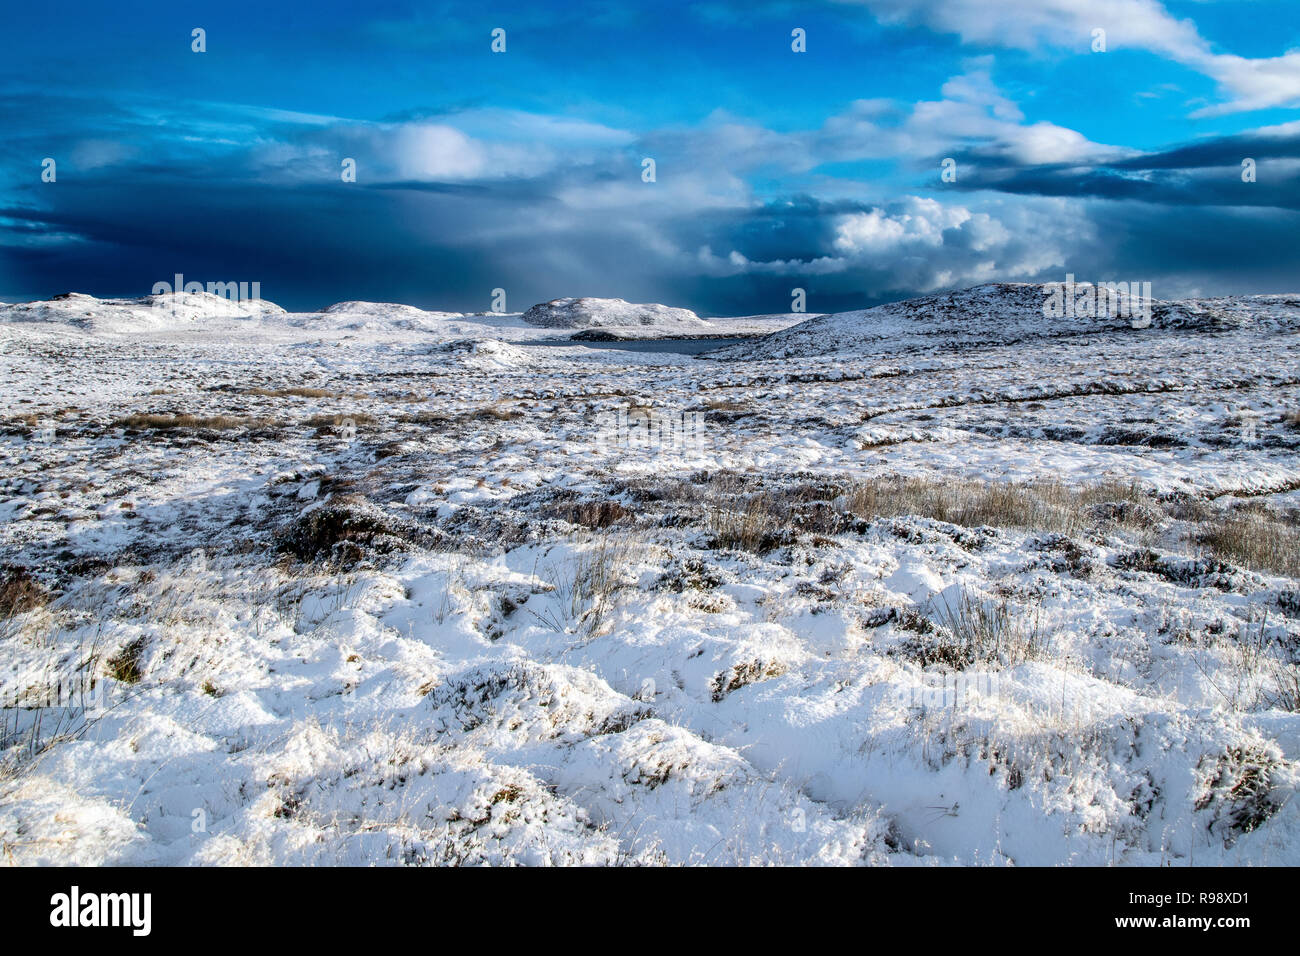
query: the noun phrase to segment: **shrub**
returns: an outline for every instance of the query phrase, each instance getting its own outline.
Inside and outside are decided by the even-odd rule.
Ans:
[[[390,550],[403,545],[407,530],[361,496],[343,495],[325,504],[310,509],[277,532],[277,549],[305,561],[331,559],[346,563],[356,563],[370,550]]]
[[[1279,810],[1285,797],[1275,790],[1273,778],[1280,765],[1275,756],[1261,748],[1238,746],[1229,749],[1213,761],[1203,760],[1201,769],[1204,775],[1200,794],[1194,801],[1195,810],[1209,810],[1212,814],[1210,829],[1221,837],[1226,845],[1231,846],[1239,835],[1255,830]]]
[[[143,678],[143,671],[141,663],[144,650],[147,645],[147,638],[140,637],[121,648],[118,653],[105,662],[109,673],[112,677],[120,682],[130,684],[138,683]]]

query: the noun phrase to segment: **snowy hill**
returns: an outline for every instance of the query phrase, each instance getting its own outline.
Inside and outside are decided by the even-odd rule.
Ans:
[[[428,313],[414,306],[395,303],[384,303],[364,301],[345,301],[336,303],[321,310],[322,314],[331,315],[341,314],[377,316],[387,318],[398,317],[415,318],[422,317]]]
[[[358,301],[346,301],[331,305],[317,313],[289,314],[288,323],[298,328],[326,329],[385,333],[413,331],[431,333],[449,332],[448,323],[463,319],[465,314],[457,312],[429,311],[410,305],[397,303]]]
[[[709,325],[692,311],[655,304],[633,304],[620,299],[585,298],[560,298],[536,305],[523,314],[523,320],[533,326],[557,329],[583,329],[656,326],[689,333],[709,330]]]
[[[910,351],[939,347],[991,346],[1110,331],[1135,330],[1134,320],[1142,317],[1110,314],[1049,317],[1044,314],[1048,286],[1023,283],[991,283],[959,291],[934,294],[862,310],[815,316],[800,324],[751,343],[745,343],[708,353],[707,358],[755,360]],[[1171,302],[1152,300],[1149,328],[1220,331],[1260,322],[1287,328],[1300,327],[1300,301],[1291,296],[1255,296]]]
[[[101,298],[79,293],[68,293],[50,300],[0,305],[0,327],[24,327],[36,334],[82,332],[90,334],[201,338],[207,334],[227,335],[234,330],[261,339],[308,339],[364,336],[389,339],[414,333],[449,342],[473,337],[524,342],[562,338],[629,339],[760,336],[792,324],[801,317],[788,314],[702,320],[692,311],[655,304],[632,304],[619,299],[567,298],[536,305],[525,314],[512,313],[432,311],[399,302],[343,301],[313,312],[289,312],[270,301],[228,299],[208,293],[171,294],[136,298]]]
[[[46,323],[66,325],[92,332],[116,333],[166,331],[191,327],[214,320],[244,323],[287,314],[279,306],[261,299],[236,300],[205,293],[173,293],[130,299],[101,299],[81,293],[67,293],[48,300],[0,306],[0,323]]]
[[[344,301],[313,312],[288,312],[271,301],[230,299],[208,293],[165,294],[135,298],[103,298],[71,292],[46,301],[0,305],[0,325],[52,332],[74,330],[91,334],[201,337],[238,331],[264,338],[316,338],[322,335],[391,338],[415,333],[449,342],[475,337],[520,342],[555,339],[557,331],[574,339],[641,339],[752,336],[756,340],[709,352],[708,359],[761,360],[838,355],[877,355],[945,347],[978,347],[1133,329],[1129,316],[1047,318],[1042,312],[1047,288],[1036,284],[994,283],[954,292],[934,294],[862,310],[808,317],[786,314],[702,319],[692,311],[656,304],[632,304],[621,299],[563,298],[536,305],[523,314],[437,312],[399,303]],[[1262,295],[1151,302],[1151,327],[1156,329],[1286,331],[1300,329],[1300,295]]]

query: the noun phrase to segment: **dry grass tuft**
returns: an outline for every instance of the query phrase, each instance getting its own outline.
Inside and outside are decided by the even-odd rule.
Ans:
[[[1134,527],[1146,527],[1160,520],[1160,513],[1147,504],[1148,500],[1138,486],[1111,481],[1100,481],[1076,487],[1052,481],[1025,482],[983,482],[960,479],[884,478],[862,482],[846,493],[847,510],[863,517],[920,516],[968,527],[1008,527],[1073,534],[1103,519]]]
[[[278,389],[271,389],[258,387],[245,390],[242,394],[264,397],[278,398],[293,397],[318,399],[325,398],[338,398],[345,397],[344,393],[328,389],[307,387],[294,387]]]
[[[611,499],[600,501],[583,501],[567,503],[554,508],[551,513],[556,517],[569,523],[595,530],[604,529],[631,518],[633,513],[616,500]]]
[[[494,420],[507,421],[522,418],[524,414],[521,410],[507,408],[500,404],[495,404],[486,406],[469,413],[465,417],[472,420]]]
[[[47,604],[50,596],[46,588],[24,568],[10,568],[0,572],[0,618],[6,618],[40,608]]]
[[[724,507],[711,507],[707,514],[708,527],[712,534],[711,546],[722,549],[739,550],[762,554],[790,543],[795,533],[790,510],[779,498],[770,494],[761,494],[750,497],[740,508]]]
[[[245,417],[224,415],[208,416],[200,416],[180,414],[136,413],[114,420],[113,426],[127,429],[164,431],[169,430],[206,430],[227,431],[273,427],[277,423],[272,419],[261,417]]]
[[[591,636],[599,634],[608,616],[615,608],[619,592],[630,583],[626,577],[642,546],[633,540],[603,533],[593,537],[588,546],[559,566],[552,566],[547,575],[551,580],[557,605],[544,611],[528,610],[540,623],[558,632],[565,633],[575,628]]]
[[[1259,508],[1238,508],[1204,522],[1195,536],[1196,542],[1207,548],[1218,557],[1255,570],[1266,571],[1293,577],[1300,577],[1300,528],[1277,515]]]
[[[443,425],[453,421],[450,417],[443,413],[425,409],[398,416],[396,420],[401,423],[408,424],[431,425]]]
[[[1107,481],[1072,487],[1058,482],[1002,483],[952,479],[883,477],[843,486],[805,483],[764,491],[742,498],[737,476],[718,475],[704,488],[681,493],[687,500],[702,500],[715,546],[761,553],[789,543],[800,533],[831,535],[853,529],[854,521],[916,516],[972,528],[992,526],[1071,534],[1108,522],[1132,529],[1150,529],[1159,525],[1165,516],[1137,486]]]
[[[1042,656],[1044,644],[1037,613],[1013,610],[1004,600],[994,603],[981,600],[963,591],[955,607],[944,605],[932,620],[933,628],[923,628],[903,645],[902,652],[923,666],[938,664],[957,670],[981,664],[1013,665]]]

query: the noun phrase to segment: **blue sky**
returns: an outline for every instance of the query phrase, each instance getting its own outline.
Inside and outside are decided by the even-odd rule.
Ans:
[[[663,4],[262,3],[218,3],[57,3],[11,7],[0,43],[0,299],[30,299],[76,289],[103,296],[145,294],[178,271],[197,281],[261,281],[264,296],[296,310],[359,297],[456,310],[485,309],[499,286],[514,310],[560,295],[601,295],[686,306],[707,315],[787,311],[792,287],[806,288],[810,311],[831,311],[990,280],[1151,280],[1155,296],[1300,290],[1300,4],[1275,0],[1163,3],[1148,0],[867,0],[827,3]],[[207,52],[191,51],[192,28],[205,29]],[[341,181],[342,159],[356,160],[357,182]],[[506,30],[506,52],[491,52],[491,31]],[[807,52],[791,50],[792,29],[806,31]],[[1256,182],[1242,182],[1241,161],[1256,160]],[[642,182],[643,158],[656,160],[656,182]],[[941,179],[942,159],[956,160],[956,182]],[[56,160],[56,181],[41,181],[44,159]],[[1106,51],[1093,51],[1095,29],[1105,30]]]

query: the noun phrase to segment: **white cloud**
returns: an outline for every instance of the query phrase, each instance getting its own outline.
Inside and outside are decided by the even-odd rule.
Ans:
[[[922,246],[937,247],[943,245],[943,230],[959,227],[971,219],[970,210],[962,206],[945,206],[934,200],[908,196],[892,214],[878,208],[842,216],[837,224],[833,245],[837,252],[850,257],[864,254],[890,252],[905,246]]]
[[[1206,107],[1195,112],[1192,116],[1206,116],[1289,105],[1300,105],[1300,53],[1292,52],[1282,56],[1260,59],[1248,59],[1233,55],[1204,56],[1199,68],[1237,96],[1233,102]]]
[[[263,142],[253,151],[254,162],[267,174],[287,175],[302,180],[336,176],[341,157],[356,158],[360,177],[367,183],[404,181],[462,183],[511,179],[529,180],[563,169],[604,161],[634,141],[633,133],[573,118],[500,109],[468,110],[446,116],[388,123],[344,120],[325,126],[316,123],[304,124],[288,139]]]
[[[709,246],[702,247],[687,264],[709,277],[744,275],[840,276],[839,283],[866,297],[900,289],[922,291],[994,280],[1030,279],[1048,270],[1059,270],[1097,240],[1096,231],[1081,202],[1052,198],[995,200],[984,210],[910,195],[898,201],[864,211],[843,214],[833,221],[832,254],[805,259],[752,260],[736,250],[721,255]]]
[[[1020,108],[995,85],[990,75],[991,57],[979,57],[967,62],[965,72],[950,78],[942,87],[943,99],[919,102],[909,107],[878,99],[855,101],[815,129],[779,133],[722,113],[713,113],[701,127],[658,131],[645,138],[639,145],[663,165],[669,156],[679,171],[725,170],[737,174],[764,166],[805,173],[823,163],[872,159],[908,159],[918,162],[956,150],[968,150],[1017,163],[1087,164],[1133,156],[1137,151],[1091,141],[1077,131],[1045,121],[1026,124]]]
[[[414,124],[399,126],[389,134],[389,141],[383,148],[391,150],[393,167],[400,178],[427,180],[466,180],[481,177],[488,171],[487,150],[462,132],[447,125]]]
[[[1300,104],[1300,53],[1294,52],[1272,58],[1250,59],[1230,54],[1215,53],[1191,19],[1178,20],[1156,0],[896,0],[840,0],[867,7],[884,23],[919,24],[941,32],[956,34],[968,44],[1034,50],[1046,47],[1090,51],[1094,28],[1106,30],[1107,49],[1144,49],[1213,78],[1232,99],[1225,103],[1205,108],[1192,115],[1210,115]]]
[[[551,194],[569,208],[595,210],[634,208],[647,217],[687,207],[733,208],[753,201],[747,176],[761,169],[804,174],[826,163],[878,159],[924,162],[958,149],[1015,163],[1083,164],[1116,159],[1136,152],[1090,141],[1077,131],[1043,121],[1026,125],[1022,111],[991,80],[989,56],[969,60],[966,70],[943,83],[942,99],[903,106],[887,100],[858,100],[814,129],[778,132],[718,110],[698,126],[661,128],[643,136],[575,118],[497,109],[468,110],[444,116],[389,123],[344,120],[324,127],[313,121],[285,137],[259,142],[250,159],[262,177],[318,181],[336,177],[341,157],[356,158],[360,180],[370,184],[400,181],[454,183],[551,180]],[[643,156],[657,161],[658,183],[640,181]]]
[[[71,156],[74,166],[79,169],[85,171],[116,165],[134,158],[138,153],[137,149],[121,142],[107,139],[94,138],[79,141],[73,148]]]

